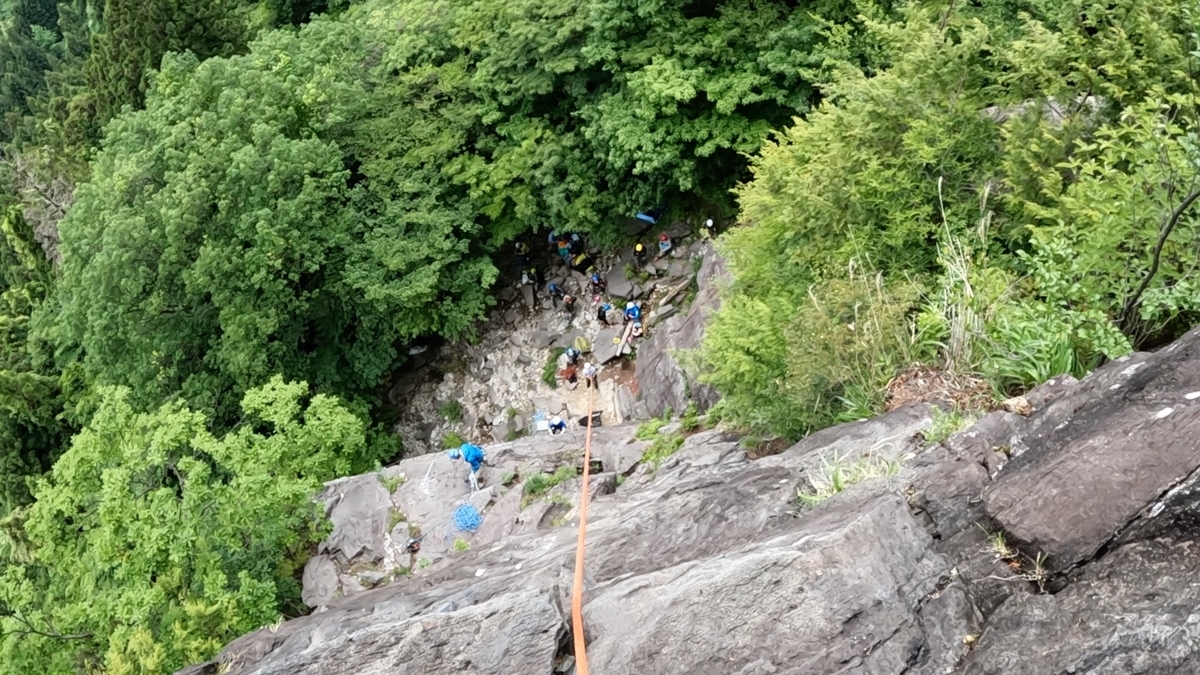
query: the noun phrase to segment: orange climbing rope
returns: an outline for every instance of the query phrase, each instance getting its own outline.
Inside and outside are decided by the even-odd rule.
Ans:
[[[582,615],[582,601],[584,578],[584,556],[586,535],[587,513],[589,498],[590,455],[595,387],[590,387],[589,394],[587,425],[584,453],[584,465],[582,479],[579,524],[572,599],[572,622],[576,671],[577,675],[589,675]]]

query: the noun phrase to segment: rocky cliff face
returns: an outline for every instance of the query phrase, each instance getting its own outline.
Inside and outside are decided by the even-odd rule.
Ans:
[[[920,404],[818,433],[778,455],[751,461],[733,439],[714,431],[695,434],[656,470],[636,462],[646,444],[632,441],[631,427],[604,428],[594,444],[603,465],[590,512],[584,615],[594,673],[830,674],[1200,673],[1200,545],[1200,330],[1172,346],[1107,365],[1081,382],[1061,377],[1028,394],[1029,416],[996,411],[940,445],[928,443],[929,407]],[[521,482],[542,471],[577,462],[578,436],[530,438],[498,447],[482,527],[472,535],[437,529],[438,514],[467,499],[461,468],[414,460],[399,469],[408,479],[393,491],[371,475],[330,487],[348,493],[357,480],[402,506],[426,489],[434,495],[426,525],[443,539],[461,538],[467,545],[439,548],[429,565],[376,590],[330,594],[314,614],[248,635],[230,645],[216,662],[186,672],[252,674],[510,673],[523,675],[571,672],[568,605],[575,541],[573,497],[579,479],[567,480],[523,506]],[[352,536],[340,539],[327,555],[364,554]],[[507,489],[499,472],[520,472]],[[842,477],[840,492],[832,487],[834,470]]]

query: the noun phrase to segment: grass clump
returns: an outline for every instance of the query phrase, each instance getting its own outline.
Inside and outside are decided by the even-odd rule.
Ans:
[[[442,438],[442,445],[444,449],[450,449],[459,447],[466,442],[466,439],[456,432],[452,431],[448,431]]]
[[[639,425],[635,433],[636,440],[650,440],[656,437],[659,431],[667,422],[662,419],[651,419]]]
[[[391,508],[389,512],[389,520],[388,529],[389,533],[398,523],[408,520],[406,514],[395,508]]]
[[[901,467],[899,461],[870,455],[860,457],[852,461],[835,453],[831,458],[824,458],[818,471],[809,475],[810,489],[797,489],[797,498],[801,505],[819,503],[855,484],[874,479],[896,475]]]
[[[940,407],[934,406],[932,412],[932,423],[930,429],[925,435],[927,441],[934,444],[943,442],[953,435],[971,426],[975,421],[974,415],[961,412],[957,409],[953,409],[949,412],[944,411]]]
[[[377,477],[382,486],[390,493],[394,493],[399,486],[405,482],[406,478],[405,474],[399,474],[393,477],[390,477],[380,472]]]
[[[689,401],[687,406],[680,420],[681,430],[685,432],[691,432],[697,429],[701,426],[701,421],[698,413],[698,409],[694,401]]]
[[[683,435],[678,433],[673,433],[657,436],[651,445],[643,455],[642,461],[650,464],[656,471],[666,459],[678,451],[682,446],[685,439]]]
[[[544,493],[563,482],[574,478],[579,475],[575,467],[567,465],[560,467],[552,474],[542,473],[531,476],[525,482],[523,490],[522,508],[526,507]]]
[[[456,538],[453,543],[452,547],[455,552],[460,553],[467,551],[470,547],[470,544],[464,539],[460,538]]]
[[[553,388],[557,388],[557,366],[559,358],[566,352],[566,348],[559,347],[551,350],[542,372],[542,381],[549,386]]]
[[[464,408],[460,401],[455,400],[443,403],[438,408],[439,414],[450,423],[457,423],[462,421],[464,414]]]

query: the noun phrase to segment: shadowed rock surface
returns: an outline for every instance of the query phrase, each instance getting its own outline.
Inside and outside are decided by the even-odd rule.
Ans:
[[[656,469],[636,462],[646,447],[629,426],[597,429],[596,451],[603,464],[589,512],[585,617],[592,673],[872,674],[1179,674],[1200,672],[1200,528],[1200,416],[1200,330],[1165,349],[1111,363],[1081,381],[1059,377],[1029,393],[1030,416],[995,411],[939,445],[924,441],[931,410],[923,404],[820,432],[777,455],[749,460],[735,439],[713,430],[696,434]],[[311,615],[241,637],[218,658],[233,674],[332,673],[570,673],[569,605],[579,478],[568,479],[533,499],[522,499],[521,480],[577,462],[583,438],[542,436],[496,446],[486,494],[468,495],[461,483],[466,468],[423,457],[373,476],[331,484],[326,503],[369,478],[385,485],[402,471],[407,478],[390,496],[409,521],[435,530],[442,513],[469,499],[484,509],[484,525],[467,539],[467,550],[439,549],[428,566],[376,589],[333,596]],[[360,561],[374,550],[376,533],[360,527],[328,547],[323,566],[358,549]],[[833,468],[864,480],[828,491]],[[496,473],[516,471],[511,487],[500,487]],[[216,672],[217,664],[203,664],[188,673]]]

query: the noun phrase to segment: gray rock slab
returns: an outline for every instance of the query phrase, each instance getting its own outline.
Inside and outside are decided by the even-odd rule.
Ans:
[[[305,566],[302,579],[302,601],[308,606],[313,608],[326,604],[335,597],[338,591],[338,578],[337,567],[329,557],[324,555],[316,555],[309,559]]]
[[[326,501],[333,504],[329,515],[333,528],[328,538],[319,546],[319,552],[328,554],[343,563],[358,561],[371,562],[381,559],[385,553],[384,538],[388,523],[391,503],[387,490],[382,486],[374,473],[353,478],[336,486],[333,498]]]

